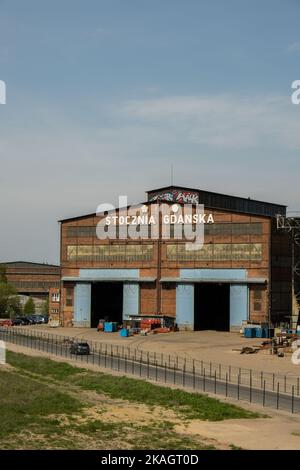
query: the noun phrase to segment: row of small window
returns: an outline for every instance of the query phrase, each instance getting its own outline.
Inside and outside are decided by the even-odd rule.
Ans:
[[[51,296],[51,301],[54,302],[59,302],[60,300],[60,294],[58,293],[52,293]]]
[[[169,244],[167,247],[167,260],[172,261],[221,261],[228,260],[251,261],[260,261],[262,258],[262,244],[208,244],[197,250],[187,250],[185,244]],[[67,248],[67,261],[89,261],[93,260],[98,261],[148,261],[152,260],[153,254],[153,245],[148,244],[138,245],[124,245],[69,245]]]
[[[59,282],[55,282],[31,281],[13,281],[13,285],[17,288],[42,288],[59,287],[60,285],[60,283]]]
[[[262,223],[216,223],[214,224],[204,224],[204,235],[215,236],[227,236],[250,235],[262,235]],[[76,226],[76,227],[67,227],[67,238],[81,238],[96,237],[96,226]],[[141,232],[145,238],[151,238],[152,230],[155,231],[156,227],[150,225],[144,226],[143,225],[134,227],[137,232]],[[165,230],[164,237],[167,238],[172,238],[176,235],[178,236],[177,228],[172,223],[169,227],[165,225],[164,230]],[[115,237],[119,239],[119,225],[112,227],[116,229]],[[182,238],[184,238],[184,226],[182,226]],[[122,232],[127,227],[122,226]],[[193,230],[195,230],[195,226],[193,226]],[[168,234],[168,227],[170,231]],[[187,228],[191,230],[191,227]]]
[[[88,261],[92,260],[99,261],[150,261],[153,256],[153,245],[148,244],[140,245],[136,244],[132,245],[96,245],[95,246],[89,245],[69,245],[67,248],[67,259],[70,261],[75,260]]]
[[[185,244],[177,244],[175,245],[167,245],[167,260],[172,261],[224,261],[228,260],[249,261],[260,261],[262,258],[262,244],[208,244],[197,250],[186,250]]]

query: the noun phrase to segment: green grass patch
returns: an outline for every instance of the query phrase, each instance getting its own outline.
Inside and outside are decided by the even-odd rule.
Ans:
[[[51,377],[57,380],[64,380],[68,377],[85,371],[86,369],[74,367],[67,363],[54,361],[46,358],[28,356],[24,354],[19,353],[15,353],[11,351],[7,351],[7,356],[6,361],[14,367],[43,376]]]
[[[109,374],[90,372],[85,369],[74,367],[68,364],[57,362],[44,358],[31,357],[11,352],[8,352],[7,361],[15,367],[42,375],[43,377],[47,376],[62,381],[71,383],[86,390],[93,390],[100,394],[104,394],[114,399],[128,400],[132,402],[141,403],[151,406],[161,406],[180,414],[183,418],[216,421],[227,419],[255,418],[262,417],[262,415],[244,409],[234,405],[222,402],[218,400],[199,393],[193,393],[149,383],[145,381],[126,377],[114,376]]]
[[[227,419],[258,418],[262,416],[256,413],[246,410],[231,404],[223,403],[216,399],[202,394],[190,393],[183,390],[165,387],[139,380],[133,379],[126,377],[118,377],[100,373],[86,372],[87,373],[69,377],[70,382],[87,390],[93,390],[99,393],[103,393],[115,399],[123,399],[152,406],[161,406],[179,413],[184,417],[188,419],[197,419],[215,421]]]
[[[57,420],[47,418],[51,415],[70,414],[78,412],[82,409],[82,405],[80,401],[70,396],[31,379],[20,375],[14,371],[0,370],[0,414],[1,418],[0,435],[0,439],[12,433],[18,433],[27,428],[36,426],[40,429],[47,428],[50,433],[53,429],[56,433],[59,428]]]

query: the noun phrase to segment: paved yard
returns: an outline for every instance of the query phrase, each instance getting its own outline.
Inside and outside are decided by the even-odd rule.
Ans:
[[[300,367],[291,363],[291,354],[281,358],[271,355],[266,351],[248,355],[242,354],[232,350],[246,346],[253,346],[261,343],[262,339],[247,339],[236,333],[209,331],[166,333],[164,334],[152,334],[145,337],[139,335],[127,338],[121,338],[118,333],[108,333],[98,332],[94,329],[80,328],[52,328],[42,325],[25,328],[34,331],[42,331],[46,333],[67,336],[82,338],[92,341],[96,341],[103,344],[123,346],[127,346],[138,351],[147,351],[158,354],[175,355],[189,359],[201,360],[216,363],[220,363],[225,365],[240,368],[238,367],[279,374],[300,376]]]

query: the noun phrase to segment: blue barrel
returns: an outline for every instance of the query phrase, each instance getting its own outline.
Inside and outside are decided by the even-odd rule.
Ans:
[[[244,337],[247,338],[255,338],[256,336],[256,328],[250,327],[246,327],[244,330]]]
[[[120,336],[123,337],[127,337],[129,336],[129,332],[127,328],[122,328],[120,331]]]
[[[105,322],[104,325],[104,332],[112,332],[116,331],[116,326],[117,324],[113,322]]]
[[[259,327],[255,327],[257,328],[254,328],[255,332],[255,337],[257,338],[261,338],[265,337],[264,335],[265,333],[264,328]]]

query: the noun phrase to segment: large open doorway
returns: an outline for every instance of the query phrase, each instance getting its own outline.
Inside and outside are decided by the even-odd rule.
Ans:
[[[97,327],[99,319],[104,319],[108,321],[122,323],[123,303],[123,282],[96,282],[92,283],[91,294],[91,327]]]
[[[230,331],[230,284],[208,283],[195,284],[194,315],[194,330],[205,330]]]

